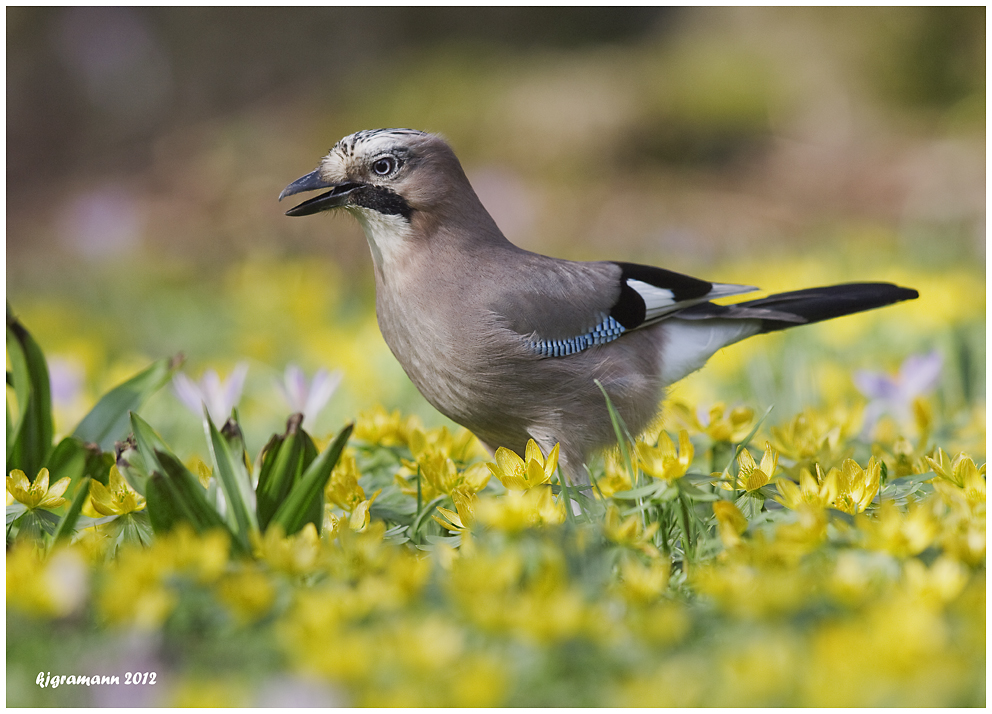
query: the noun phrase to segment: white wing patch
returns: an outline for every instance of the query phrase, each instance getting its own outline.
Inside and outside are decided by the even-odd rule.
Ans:
[[[755,287],[731,284],[714,284],[710,292],[703,296],[690,300],[676,301],[674,291],[630,278],[626,280],[627,285],[636,291],[644,301],[646,309],[645,318],[645,323],[656,321],[672,313],[685,308],[711,299],[755,291]]]

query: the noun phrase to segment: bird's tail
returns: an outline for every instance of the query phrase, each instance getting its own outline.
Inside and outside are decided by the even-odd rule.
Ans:
[[[783,315],[763,317],[761,332],[770,332],[802,324],[808,324],[882,307],[898,302],[918,298],[918,291],[886,283],[850,283],[781,293],[763,298],[745,302],[729,307],[750,310],[768,310]]]
[[[877,308],[918,297],[918,291],[885,283],[850,283],[788,292],[725,306],[712,303],[703,303],[680,311],[665,323],[666,340],[662,347],[663,381],[670,384],[698,369],[718,350],[750,336],[821,321]]]

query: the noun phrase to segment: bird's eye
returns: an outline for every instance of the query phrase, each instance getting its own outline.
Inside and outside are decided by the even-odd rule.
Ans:
[[[380,176],[387,176],[393,173],[398,168],[398,162],[393,156],[386,156],[376,160],[372,165],[372,169],[374,173]]]

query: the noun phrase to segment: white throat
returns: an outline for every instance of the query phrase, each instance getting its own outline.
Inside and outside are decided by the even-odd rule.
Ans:
[[[372,209],[361,207],[349,207],[349,211],[356,217],[363,229],[370,247],[374,262],[380,271],[389,271],[401,261],[410,249],[411,227],[409,222],[401,216],[384,214]]]

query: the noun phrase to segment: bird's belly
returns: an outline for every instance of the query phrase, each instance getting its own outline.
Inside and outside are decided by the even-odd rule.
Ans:
[[[659,361],[644,356],[659,353],[638,343],[657,341],[657,335],[637,334],[565,357],[542,358],[526,347],[525,340],[492,330],[477,330],[471,339],[464,335],[453,335],[435,325],[398,324],[380,315],[380,327],[388,345],[415,386],[436,409],[473,432],[491,446],[506,446],[521,452],[528,438],[542,436],[542,442],[574,442],[582,453],[613,442],[614,434],[600,383],[631,430],[638,431],[656,414],[661,388]]]

